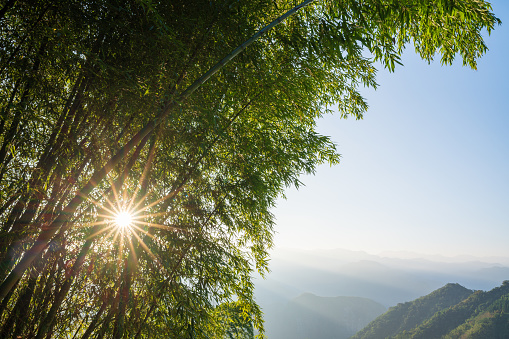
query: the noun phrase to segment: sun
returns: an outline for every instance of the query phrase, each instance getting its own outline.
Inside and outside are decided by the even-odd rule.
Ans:
[[[133,222],[133,215],[130,213],[126,211],[121,211],[115,215],[114,220],[114,221],[119,228],[123,229],[127,228],[131,226]]]

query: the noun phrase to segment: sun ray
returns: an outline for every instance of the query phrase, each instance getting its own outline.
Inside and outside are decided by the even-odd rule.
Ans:
[[[161,202],[171,198],[175,196],[177,194],[182,190],[182,187],[179,187],[179,188],[173,191],[167,195],[162,197],[157,200],[138,210],[137,213],[140,213],[148,209],[149,208],[154,206]]]
[[[163,229],[172,230],[183,231],[187,231],[187,230],[180,228],[172,226],[164,225],[160,224],[152,223],[141,221],[136,221],[137,224],[149,226],[158,228]]]
[[[154,235],[149,233],[148,231],[144,230],[136,225],[134,223],[132,227],[137,230],[153,239],[156,237]]]
[[[147,218],[152,217],[160,216],[172,213],[171,211],[167,211],[163,212],[158,212],[149,214],[139,215],[133,215],[132,219],[135,220]]]
[[[122,236],[120,236],[119,244],[119,248],[117,258],[117,266],[120,268],[122,264],[123,251],[124,247],[124,237]],[[122,231],[119,231],[119,235],[121,232]]]
[[[122,200],[124,201],[128,201],[127,190],[123,190],[123,195]]]
[[[139,191],[146,182],[145,181],[147,177],[151,167],[155,154],[155,147],[156,143],[154,142],[150,148],[149,152],[149,156],[146,163],[145,164],[144,169],[141,176],[139,181],[140,185],[136,185],[134,194],[133,194],[131,199],[127,207],[130,210],[135,210],[140,203],[145,200],[145,199],[151,191],[151,190],[145,193],[138,203],[134,209],[132,206]],[[156,136],[156,140],[159,136],[159,131],[157,135]]]
[[[102,203],[100,203],[96,201],[92,198],[78,192],[78,194],[96,206],[101,209],[113,214],[114,213],[115,213],[114,211],[108,208]],[[114,206],[114,205],[103,193],[102,195],[105,200],[110,206]]]
[[[137,185],[131,199],[130,198],[129,202],[126,207],[129,210],[136,210],[137,206],[138,206],[143,202],[150,192],[147,192],[138,202],[133,208],[133,205],[135,200],[138,193],[140,189],[140,187],[141,186]]]
[[[106,221],[102,220],[104,221],[99,221],[84,223],[79,225],[79,227],[87,227],[94,226],[105,225],[109,223],[109,221]]]
[[[108,230],[113,229],[114,231],[115,226],[113,225],[111,225],[98,231],[92,234],[86,238],[88,240],[98,235],[108,231]]]
[[[116,183],[112,181],[111,177],[109,176],[107,176],[107,180],[109,181],[112,191],[114,198],[115,201],[120,201],[118,193],[116,187]],[[109,202],[110,206],[114,207],[114,204],[111,202],[109,200],[106,196],[103,195],[104,198]]]
[[[111,234],[114,234],[112,242],[115,242],[116,238],[118,234],[118,229],[113,225],[111,228],[110,232],[103,238],[107,239],[113,235]]]
[[[131,237],[128,237],[128,241],[130,250],[131,250],[130,252],[134,260],[134,264],[136,265],[138,264],[138,260],[132,239]]]
[[[106,219],[105,223],[106,222],[110,222],[114,219],[116,212],[112,212],[112,214],[105,214],[99,213],[95,216],[100,217]]]
[[[118,228],[115,227],[112,231],[113,232],[115,232],[115,234],[112,241],[114,244],[116,241],[116,240],[120,233],[118,229]]]
[[[152,206],[149,205],[144,207],[140,209],[137,208],[144,202],[146,198],[151,192],[147,192],[134,206],[135,207],[130,207],[131,210],[136,211],[135,213],[138,214],[146,210]]]
[[[148,247],[135,231],[133,234],[137,239],[142,247],[157,264],[159,267],[164,273],[165,274],[167,274],[167,271],[160,261]]]

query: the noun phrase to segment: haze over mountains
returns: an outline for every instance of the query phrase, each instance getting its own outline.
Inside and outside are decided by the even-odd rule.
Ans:
[[[469,290],[490,290],[501,285],[503,281],[509,279],[509,258],[486,258],[460,257],[454,258],[421,256],[406,253],[402,258],[396,258],[394,253],[390,253],[385,256],[372,255],[364,252],[341,250],[300,250],[278,249],[272,254],[271,271],[266,280],[258,279],[256,283],[256,296],[265,313],[267,336],[272,339],[290,338],[288,329],[296,326],[287,326],[294,322],[302,324],[303,319],[315,319],[315,323],[325,320],[316,315],[311,306],[304,310],[302,306],[296,307],[300,300],[324,297],[353,297],[366,298],[387,308],[422,297],[442,287],[448,283],[457,283]],[[361,321],[372,320],[377,316],[363,313]],[[343,336],[331,337],[318,335],[311,338],[342,338]],[[322,303],[334,304],[332,300],[321,299]],[[335,326],[330,322],[328,328],[337,328],[338,319]],[[299,333],[303,334],[304,328]]]
[[[287,303],[282,303],[278,306],[269,308],[265,313],[265,317],[276,320],[268,322],[267,329],[268,338],[289,339],[324,338],[347,339],[363,328],[372,320],[386,311],[384,306],[369,299],[356,297],[321,297],[309,293],[305,293]]]

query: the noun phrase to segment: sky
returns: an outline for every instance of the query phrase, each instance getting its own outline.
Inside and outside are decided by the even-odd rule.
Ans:
[[[379,68],[377,81],[380,85],[377,90],[366,89],[362,91],[370,107],[363,120],[340,119],[339,115],[327,117],[319,121],[318,132],[331,136],[342,156],[340,164],[333,167],[321,165],[314,176],[302,176],[304,187],[286,190],[287,200],[280,199],[273,212],[276,218],[275,247],[311,249],[343,248],[376,254],[386,251],[403,251],[450,256],[463,255],[486,256],[509,256],[509,64],[509,2],[505,0],[492,1],[494,12],[503,22],[486,40],[489,50],[479,61],[477,71],[463,67],[460,58],[451,66],[442,66],[438,60],[430,64],[420,59],[410,45],[402,58],[403,66],[398,66],[393,74]]]

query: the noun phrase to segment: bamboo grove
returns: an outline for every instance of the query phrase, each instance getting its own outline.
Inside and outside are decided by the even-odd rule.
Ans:
[[[82,0],[7,0],[0,3],[0,338],[251,338],[255,327],[263,334],[262,312],[254,300],[252,275],[268,273],[268,255],[275,226],[271,209],[286,187],[299,185],[299,175],[313,172],[318,164],[339,162],[334,143],[314,130],[317,118],[335,109],[339,117],[361,118],[368,106],[358,91],[359,86],[376,87],[374,61],[393,70],[405,46],[412,42],[421,58],[430,61],[437,56],[447,65],[459,54],[465,65],[475,68],[477,58],[487,51],[482,35],[499,23],[487,2],[479,0],[330,0],[297,2],[278,0]],[[114,218],[123,212],[133,215],[128,225],[121,228]]]

